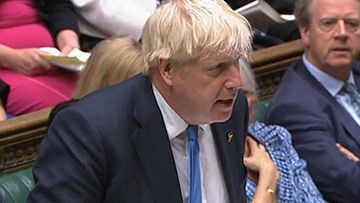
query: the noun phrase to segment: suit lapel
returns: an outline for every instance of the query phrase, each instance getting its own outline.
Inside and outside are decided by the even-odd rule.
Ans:
[[[163,203],[171,202],[178,203],[182,202],[181,192],[175,165],[168,137],[159,108],[158,107],[151,87],[151,83],[148,79],[144,85],[144,92],[137,98],[142,98],[135,101],[134,114],[135,118],[138,120],[140,127],[138,131],[136,131],[132,138],[139,157],[151,189],[155,198],[156,202]]]
[[[321,95],[323,95],[330,104],[334,112],[334,115],[337,115],[336,118],[341,123],[351,136],[355,139],[358,144],[360,144],[360,127],[347,111],[344,108],[344,107],[339,104],[336,100],[311,74],[306,70],[305,66],[301,61],[301,65],[304,67],[298,69],[301,74],[302,74],[304,79],[308,81],[316,90],[320,91]],[[355,64],[354,72],[354,76],[356,84],[359,90],[360,85],[359,70],[358,64]],[[337,135],[340,136],[342,135]]]
[[[225,123],[218,123],[212,125],[212,130],[214,138],[217,148],[219,156],[222,166],[224,176],[227,187],[230,202],[234,203],[241,202],[245,202],[245,184],[246,170],[243,163],[244,147],[244,142],[247,123],[247,104],[244,100],[243,96],[237,98],[237,102],[234,106],[233,114],[230,120]]]

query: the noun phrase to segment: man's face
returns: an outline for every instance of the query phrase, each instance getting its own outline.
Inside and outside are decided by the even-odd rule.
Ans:
[[[359,55],[360,49],[360,4],[358,0],[315,0],[311,7],[312,15],[309,26],[300,26],[303,44],[308,48],[305,54],[310,62],[323,71],[333,75],[332,73],[339,71],[339,69],[346,69],[350,70],[352,62]]]
[[[225,55],[219,54],[220,55],[215,55],[205,60],[200,60],[190,63],[183,67],[178,66],[174,68],[173,80],[173,86],[172,86],[175,110],[186,122],[193,124],[204,124],[216,122],[223,122],[230,118],[239,87],[241,86],[240,72],[239,67],[238,60]]]

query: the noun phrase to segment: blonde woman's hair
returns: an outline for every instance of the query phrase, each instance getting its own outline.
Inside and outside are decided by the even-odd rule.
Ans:
[[[247,58],[251,49],[252,34],[250,25],[245,18],[233,10],[222,0],[173,0],[160,6],[148,20],[144,26],[142,42],[146,68],[146,72],[157,66],[157,59],[167,59],[175,63],[185,63],[200,59],[205,59],[212,55],[219,53],[224,53],[235,58]]]
[[[144,61],[142,56],[140,43],[129,37],[124,37],[122,38],[115,38],[102,41],[94,47],[85,68],[80,77],[74,94],[74,98],[80,98],[95,90],[109,86],[127,79],[144,70]]]

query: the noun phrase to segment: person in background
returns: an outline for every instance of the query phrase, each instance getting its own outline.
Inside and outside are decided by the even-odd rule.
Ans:
[[[262,158],[255,159],[263,170],[267,169],[273,171],[273,167],[278,168],[280,177],[272,174],[267,175],[269,179],[279,177],[279,181],[276,188],[272,187],[271,188],[278,202],[284,202],[303,203],[301,202],[321,203],[325,202],[313,181],[307,170],[305,161],[300,158],[292,145],[291,136],[289,132],[283,127],[276,125],[268,125],[256,120],[256,104],[258,100],[257,93],[257,87],[255,77],[249,63],[242,60],[240,64],[241,70],[241,76],[243,83],[243,89],[248,100],[249,110],[249,118],[248,139],[252,139],[253,145],[259,145],[265,149],[267,155],[271,157],[270,161],[260,154]],[[250,175],[246,185],[246,191],[249,202],[253,199],[255,192],[258,192],[259,184],[258,185]],[[247,165],[246,160],[244,165]],[[277,166],[272,166],[273,163]]]
[[[295,13],[300,30],[302,42],[304,46],[304,54],[301,59],[297,61],[288,68],[276,92],[271,101],[266,121],[270,124],[277,124],[283,126],[289,130],[292,136],[293,144],[300,157],[307,161],[310,175],[326,201],[341,203],[359,202],[360,196],[360,165],[358,158],[360,154],[360,141],[359,137],[360,127],[360,98],[359,94],[360,84],[360,63],[356,60],[360,52],[360,0],[344,0],[340,1],[330,0],[297,0]]]
[[[79,48],[78,35],[78,29],[76,21],[76,15],[71,4],[70,0],[48,0],[44,1],[24,0],[4,0],[0,2],[0,79],[6,82],[11,88],[6,108],[9,113],[15,116],[53,106],[62,101],[69,99],[72,95],[77,77],[75,73],[64,71],[54,67],[42,58],[41,55],[46,53],[39,51],[38,47],[52,47],[57,46],[61,51],[63,55],[67,55],[73,48]]]
[[[113,37],[122,37],[129,36],[136,40],[140,40],[142,29],[147,19],[154,11],[158,3],[156,0],[89,0],[85,1],[81,0],[71,0],[75,7],[76,11],[79,15],[78,21],[81,34],[81,47],[89,51],[99,42],[102,40]]]
[[[7,119],[6,106],[8,96],[10,89],[8,85],[4,81],[0,80],[0,121],[5,120]]]
[[[245,189],[246,171],[243,161],[244,151],[244,142],[247,125],[247,104],[245,96],[238,91],[241,86],[240,72],[238,62],[239,58],[247,58],[251,49],[251,32],[249,23],[244,17],[236,13],[223,0],[176,0],[161,5],[150,17],[144,27],[142,41],[146,72],[116,85],[96,91],[58,113],[50,126],[41,146],[33,171],[36,184],[28,198],[28,202],[132,202],[160,203],[205,202],[237,203],[246,201]]]
[[[299,31],[295,21],[289,21],[280,24],[276,24],[269,26],[267,30],[262,32],[258,31],[254,32],[254,39],[253,43],[255,48],[260,47],[266,47],[273,46],[277,44],[294,40],[299,39],[300,37]],[[297,0],[264,0],[280,14],[293,14],[295,4]],[[254,1],[255,0],[226,0],[227,3],[235,10],[245,5]]]
[[[74,98],[78,99],[96,90],[124,81],[137,74],[144,72],[145,66],[144,60],[141,51],[142,48],[139,42],[130,37],[124,37],[120,38],[113,38],[102,41],[92,49],[90,58],[88,60],[83,72],[81,74],[76,87],[74,95]]]
[[[82,73],[81,73],[72,99],[60,103],[51,110],[48,121],[48,128],[50,125],[57,113],[77,102],[78,100],[96,90],[100,89],[119,83],[128,79],[139,73],[143,73],[145,65],[141,50],[142,48],[139,42],[130,37],[123,37],[121,38],[112,38],[101,41],[92,49],[91,54]]]

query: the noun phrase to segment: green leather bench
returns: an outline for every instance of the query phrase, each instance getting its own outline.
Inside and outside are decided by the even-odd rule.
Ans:
[[[23,169],[10,173],[0,176],[0,193],[5,202],[6,203],[23,203],[25,202],[28,195],[34,186],[34,182],[31,170],[33,168],[29,168]]]

